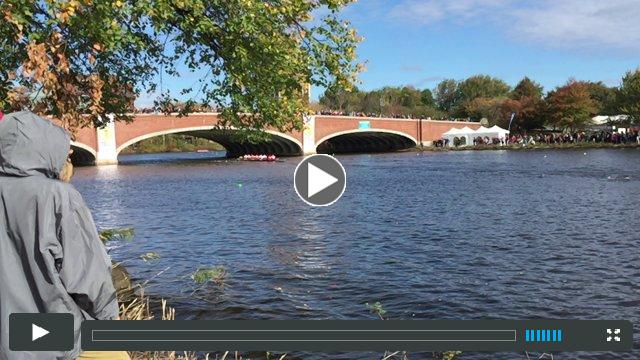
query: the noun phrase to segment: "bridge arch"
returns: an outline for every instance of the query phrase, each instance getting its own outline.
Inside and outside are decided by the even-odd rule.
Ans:
[[[253,144],[239,141],[232,136],[235,129],[231,128],[221,129],[214,126],[197,126],[192,127],[169,129],[148,133],[130,139],[116,147],[116,154],[120,154],[124,149],[143,140],[159,136],[173,134],[181,134],[206,139],[217,142],[225,148],[229,157],[233,157],[251,153],[260,154],[274,154],[280,156],[293,156],[302,154],[302,143],[292,136],[275,131],[269,130],[263,130],[272,135],[271,140],[266,142]]]
[[[371,128],[373,129],[355,129],[337,132],[326,136],[316,142],[316,151],[319,153],[354,153],[377,152],[388,152],[406,149],[416,146],[418,142],[416,138],[406,133],[398,131],[383,129]]]
[[[71,148],[73,152],[71,156],[72,163],[75,165],[92,165],[96,163],[97,153],[95,149],[88,145],[75,141],[71,141]]]

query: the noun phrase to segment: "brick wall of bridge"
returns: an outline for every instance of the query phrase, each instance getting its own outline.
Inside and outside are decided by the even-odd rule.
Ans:
[[[345,133],[359,131],[368,131],[365,129],[359,129],[360,123],[364,121],[368,121],[372,130],[391,130],[395,132],[401,133],[413,139],[416,144],[430,142],[441,139],[443,133],[453,128],[462,128],[466,126],[472,129],[476,129],[480,127],[480,123],[468,122],[433,120],[405,119],[361,117],[334,116],[316,116],[315,133],[315,137],[316,147],[324,139],[338,133]]]
[[[441,138],[443,133],[453,128],[462,128],[466,126],[473,129],[480,127],[480,123],[409,119],[378,118],[337,116],[312,116],[305,132],[296,131],[285,134],[280,134],[297,143],[305,154],[315,152],[316,147],[323,141],[333,136],[357,132],[376,131],[388,132],[405,136],[417,144],[421,143],[427,145],[433,141]],[[168,133],[180,132],[198,129],[209,129],[218,125],[218,115],[211,113],[201,113],[182,117],[153,114],[138,114],[131,123],[118,122],[112,125],[115,145],[108,157],[108,162],[117,162],[117,155],[124,147],[145,138]],[[75,141],[90,149],[95,153],[99,153],[100,144],[104,144],[104,136],[99,137],[95,129],[85,128],[77,131],[75,135]],[[369,122],[370,129],[361,128],[362,121]]]
[[[115,126],[116,140],[117,148],[120,149],[125,144],[135,139],[158,133],[168,133],[183,129],[196,128],[212,128],[218,125],[218,114],[191,114],[183,117],[160,115],[162,114],[140,114],[135,117],[135,120],[129,123],[117,122]],[[302,134],[299,130],[287,134],[302,144]]]

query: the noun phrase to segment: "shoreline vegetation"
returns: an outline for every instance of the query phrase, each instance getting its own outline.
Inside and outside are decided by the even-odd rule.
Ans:
[[[147,295],[148,281],[140,283],[134,282],[124,264],[132,259],[126,259],[121,261],[112,261],[112,275],[119,306],[119,320],[176,320],[176,310],[163,298]],[[150,351],[142,352],[128,352],[132,360],[196,360],[200,359],[211,360],[248,360],[253,359],[276,360],[299,359],[295,356],[291,357],[286,353],[275,353],[267,351],[246,353],[238,351],[220,351],[209,353],[165,351],[155,352]],[[194,297],[197,292],[205,286],[214,286],[222,289],[226,286],[227,271],[222,265],[210,268],[198,268],[189,277],[196,286],[190,294]],[[119,229],[106,229],[99,232],[101,241],[106,245],[111,242],[130,241],[134,238],[135,231],[131,228],[123,228]],[[365,302],[363,310],[372,313],[381,320],[389,320],[387,312],[379,301],[371,305]],[[385,351],[379,358],[383,360],[409,360],[408,353],[404,351]],[[433,352],[431,357],[435,360],[455,360],[463,353],[459,351],[448,351],[446,352]],[[143,261],[147,262],[159,259],[160,255],[156,253],[147,253],[140,256]],[[161,275],[166,269],[153,276],[154,278]]]

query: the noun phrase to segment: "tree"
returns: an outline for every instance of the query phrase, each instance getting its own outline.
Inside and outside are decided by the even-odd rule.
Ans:
[[[436,104],[432,91],[428,89],[423,89],[421,92],[421,101],[422,105],[432,108],[436,108]]]
[[[401,102],[400,100],[400,104],[404,106],[410,108],[414,108],[422,104],[422,95],[420,91],[411,86],[405,86],[400,89]]]
[[[507,97],[511,87],[502,80],[485,75],[477,75],[466,79],[458,85],[458,98],[461,105],[456,108],[454,112],[457,117],[470,117],[470,113],[466,111],[468,103],[479,98],[484,98],[489,99],[494,98]]]
[[[627,72],[623,78],[621,86],[619,90],[618,97],[619,110],[624,114],[629,116],[629,122],[636,123],[640,122],[640,67],[634,71]]]
[[[405,86],[403,87],[386,87],[368,92],[356,91],[350,92],[333,88],[328,88],[320,99],[320,103],[324,109],[337,110],[345,112],[363,112],[367,114],[376,114],[386,116],[399,116],[422,117],[422,118],[431,117],[440,118],[446,115],[431,106],[425,105],[425,101],[429,103],[430,90],[419,90],[411,86]]]
[[[324,94],[319,99],[320,104],[326,109],[334,110],[344,112],[359,111],[360,105],[361,93],[357,87],[347,90],[338,86],[331,86],[325,90]]]
[[[183,89],[183,94],[202,98],[202,102],[222,110],[223,124],[241,129],[273,127],[283,131],[303,126],[301,117],[307,110],[306,85],[350,87],[359,68],[355,61],[355,47],[359,38],[347,22],[339,20],[338,11],[352,0],[282,1],[238,0],[3,0],[0,5],[4,19],[0,24],[0,105],[7,110],[29,107],[40,113],[52,115],[63,120],[68,127],[86,126],[93,122],[99,126],[106,114],[114,114],[117,120],[127,120],[132,98],[144,91],[154,92],[158,87],[157,73],[178,76],[181,63],[191,70],[204,68],[207,72],[195,89]],[[172,94],[163,93],[157,104],[164,110],[170,109],[174,101]],[[327,14],[312,21],[312,14]],[[194,105],[196,100],[188,100],[187,105]]]
[[[510,118],[513,113],[519,113],[521,110],[521,105],[519,101],[507,98],[477,98],[470,101],[465,104],[465,110],[469,115],[470,118],[475,121],[479,121],[483,118],[487,119],[490,125],[497,125],[506,129],[509,125]]]
[[[543,87],[539,84],[525,76],[515,87],[510,94],[510,98],[518,102],[518,106],[516,106],[515,117],[512,125],[512,129],[521,130],[530,130],[542,127],[544,120],[541,111],[543,107],[542,97],[543,91]]]
[[[596,115],[619,115],[618,107],[616,101],[616,89],[608,86],[601,82],[588,82],[590,96],[596,103],[597,108]]]
[[[546,100],[547,112],[551,124],[560,128],[573,130],[581,128],[587,125],[591,122],[592,116],[597,112],[597,104],[591,97],[589,91],[589,83],[571,80],[565,85],[557,88],[553,91],[549,93]]]
[[[518,102],[517,111],[514,111],[516,114],[511,128],[522,131],[525,131],[542,128],[545,120],[544,115],[544,101],[535,97],[526,96],[513,101]]]
[[[524,98],[530,98],[539,100],[542,99],[543,92],[543,88],[541,85],[527,77],[524,77],[515,87],[510,94],[510,98],[518,100]]]
[[[445,79],[438,84],[435,90],[435,99],[438,109],[446,112],[450,114],[453,110],[459,104],[459,100],[458,82],[453,79]]]
[[[491,98],[504,97],[508,95],[510,88],[503,80],[485,75],[477,75],[466,79],[459,84],[458,89],[459,95],[462,101],[470,101],[477,98]]]

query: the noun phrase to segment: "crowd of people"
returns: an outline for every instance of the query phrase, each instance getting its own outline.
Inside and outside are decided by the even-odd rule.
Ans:
[[[623,144],[640,143],[640,137],[638,129],[621,132],[608,130],[594,131],[571,132],[565,133],[541,133],[532,135],[522,134],[513,134],[507,139],[507,143],[512,144],[528,144],[535,145],[536,143],[543,144],[560,144],[583,143],[600,143]]]
[[[350,112],[330,110],[320,110],[316,111],[316,115],[341,116],[361,117],[384,118],[412,119],[417,118],[411,115],[397,114],[380,114],[376,113],[354,112]]]
[[[640,145],[640,128],[634,128],[627,131],[620,132],[607,130],[558,133],[514,134],[506,138],[479,136],[471,139],[473,146],[492,145],[513,145],[517,144],[525,146],[540,144],[552,145],[555,144],[574,144],[597,143],[620,144],[636,144]],[[452,142],[448,139],[441,139],[433,142],[435,147],[447,147],[451,144],[453,146],[466,146],[466,138],[462,136],[454,138]]]

